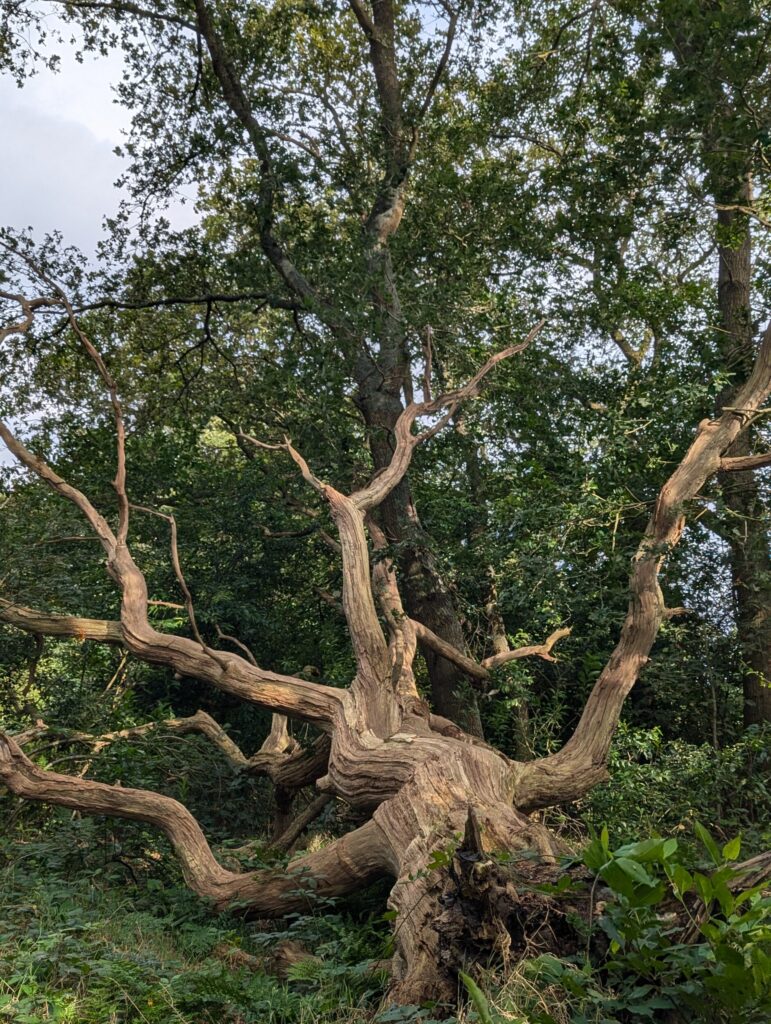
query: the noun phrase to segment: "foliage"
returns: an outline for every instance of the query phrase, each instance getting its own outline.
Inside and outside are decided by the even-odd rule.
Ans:
[[[390,155],[366,42],[348,5],[331,0],[209,3],[215,27],[266,139],[270,162],[253,151],[219,86],[199,28],[189,31],[192,4],[61,4],[64,21],[50,23],[38,5],[0,0],[0,68],[22,83],[40,62],[56,65],[49,45],[122,55],[126,71],[116,95],[134,118],[124,150],[130,198],[93,263],[58,239],[2,234],[64,286],[111,369],[125,406],[130,500],[177,518],[181,561],[206,644],[223,647],[220,631],[240,638],[264,667],[338,684],[354,675],[349,640],[335,605],[342,589],[338,560],[325,545],[326,511],[275,452],[244,445],[241,429],[272,442],[289,433],[318,476],[346,490],[372,475],[374,426],[362,414],[364,390],[398,364],[397,405],[416,381],[437,391],[467,379],[489,352],[519,338],[543,314],[549,320],[536,345],[491,379],[482,399],[416,455],[408,483],[423,529],[389,548],[402,570],[415,548],[436,563],[471,654],[490,655],[494,605],[507,643],[528,645],[569,621],[573,631],[552,662],[516,662],[496,672],[479,700],[486,739],[510,756],[531,757],[561,748],[613,646],[626,609],[629,563],[663,479],[746,366],[727,351],[715,291],[716,247],[737,247],[752,219],[754,319],[769,296],[769,137],[768,6],[753,0],[461,4],[455,50],[422,123],[416,113],[446,40],[448,5],[396,4],[397,47],[405,116],[415,143],[402,227],[388,243],[384,282],[397,298],[386,317],[362,226],[381,193]],[[611,757],[611,781],[552,820],[570,836],[608,824],[586,855],[611,896],[600,919],[611,944],[604,960],[539,959],[520,979],[561,990],[572,1019],[612,1020],[708,1005],[715,1018],[753,1020],[766,955],[767,905],[758,893],[743,902],[729,894],[731,837],[740,832],[745,853],[768,846],[771,815],[769,731],[741,728],[743,657],[734,546],[750,520],[736,518],[717,479],[687,509],[690,524],[662,579],[666,600],[691,612],[666,624],[628,706]],[[380,932],[324,903],[262,939],[239,921],[208,922],[182,893],[162,842],[137,826],[90,824],[13,806],[7,817],[25,834],[7,848],[3,1015],[14,1020],[341,1020],[373,1010],[380,984],[360,963],[375,958]],[[266,733],[267,715],[92,643],[37,641],[0,626],[0,724],[15,732],[41,715],[54,729],[100,733],[205,708],[251,753]],[[90,363],[55,317],[40,317],[27,333],[3,335],[0,412],[22,420],[24,438],[111,516],[114,433]],[[117,618],[118,598],[73,509],[4,464],[0,469],[0,597],[50,610]],[[99,781],[157,789],[186,803],[215,839],[265,833],[267,789],[232,770],[202,740],[158,734],[112,745],[95,758],[77,741],[32,747],[42,767],[73,766]],[[130,540],[154,601],[152,622],[161,632],[190,635],[164,519],[136,511]],[[226,968],[211,952],[222,939],[256,950],[280,937],[304,941],[322,957],[293,967],[288,985]],[[322,301],[300,299],[262,251],[265,232],[272,229]],[[680,943],[660,911],[669,898],[707,915],[696,944]],[[157,217],[164,203],[190,183],[197,189],[198,222],[181,233]],[[695,871],[682,840],[696,820],[721,837],[712,869]],[[479,1021],[497,1013],[470,976],[461,975]],[[718,222],[750,179],[755,189],[731,226]],[[384,1023],[425,1018],[426,1008],[388,1008],[377,1018]],[[768,517],[768,479],[760,474],[757,523]],[[738,579],[759,594],[768,583],[760,570]],[[617,846],[654,829],[666,839]],[[451,855],[440,849],[428,868],[447,868]],[[419,684],[428,697],[428,669],[418,663]],[[377,372],[356,379],[370,357]],[[388,350],[398,320],[399,352]]]
[[[358,919],[327,903],[290,925],[287,933],[303,939],[322,960],[304,977],[298,969],[285,983],[257,969],[235,967],[216,953],[223,945],[258,954],[281,937],[227,915],[216,918],[187,891],[165,847],[136,827],[126,828],[120,853],[106,839],[105,825],[57,815],[46,831],[30,828],[0,842],[0,868],[4,904],[0,916],[0,1020],[15,1024],[43,1024],[49,1020],[81,1024],[261,1024],[311,1024],[315,1021],[363,1022],[379,997],[383,981],[369,963],[381,954],[382,929],[371,925],[372,911],[362,904]]]
[[[687,834],[694,820],[701,820],[726,839],[740,831],[748,855],[768,848],[771,841],[771,740],[767,729],[750,729],[735,743],[717,750],[709,744],[690,744],[679,739],[665,740],[659,729],[646,730],[631,728],[622,724],[616,737],[610,759],[611,781],[598,786],[576,811],[587,825],[598,829],[606,822],[613,841],[644,832],[653,824],[664,835]]]
[[[494,995],[493,1008],[473,982],[468,987],[481,1021],[500,1023],[525,1019],[531,1024],[628,1024],[639,1021],[719,1022],[723,1024],[759,1024],[767,1020],[771,1005],[771,897],[764,882],[750,888],[731,888],[743,876],[736,866],[742,848],[739,836],[721,845],[700,823],[694,825],[698,848],[675,839],[654,837],[611,848],[606,828],[587,845],[579,861],[595,876],[588,895],[596,920],[586,934],[586,950],[569,958],[545,954],[520,964]],[[568,885],[551,887],[555,893],[575,890],[568,875]]]

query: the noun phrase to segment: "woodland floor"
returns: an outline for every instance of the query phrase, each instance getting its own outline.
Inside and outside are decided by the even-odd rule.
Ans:
[[[282,923],[245,922],[233,915],[215,915],[184,887],[176,862],[160,836],[134,823],[79,818],[62,809],[40,810],[5,799],[0,803],[3,824],[0,848],[0,1021],[18,1024],[58,1021],[85,1024],[288,1024],[431,1021],[431,1007],[388,1007],[383,1000],[387,976],[377,965],[388,957],[393,926],[386,909],[387,884],[377,885],[355,900],[316,899],[306,913],[291,915]],[[760,774],[749,806],[717,807],[719,786],[730,788],[739,763],[736,752],[724,752],[718,760],[708,748],[663,744],[655,756],[639,757],[645,734],[623,738],[616,757],[616,787],[600,787],[589,802],[552,821],[577,850],[604,819],[612,820],[615,845],[658,832],[688,840],[694,819],[702,818],[721,842],[733,831],[743,834],[742,857],[771,845],[766,790]],[[659,1015],[613,1015],[585,998],[539,981],[528,963],[481,971],[475,975],[490,999],[485,1005],[469,999],[455,1020],[486,1023],[663,1020]],[[320,845],[345,824],[333,808],[306,842]],[[765,1021],[744,1008],[718,1018],[689,1015],[679,1020]],[[276,968],[277,949],[311,952],[313,958]],[[257,843],[243,862],[251,867],[271,858],[268,850]],[[756,738],[751,754],[756,760],[768,747]],[[607,980],[595,971],[597,991],[608,992]],[[191,801],[200,799],[193,774]],[[216,839],[217,821],[208,825]],[[258,967],[267,957],[268,971]]]

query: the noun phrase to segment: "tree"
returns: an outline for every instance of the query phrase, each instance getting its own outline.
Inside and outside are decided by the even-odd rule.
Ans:
[[[535,342],[543,282],[490,283],[504,265],[518,266],[551,236],[513,227],[506,203],[542,156],[526,152],[522,171],[501,175],[510,154],[489,152],[454,173],[460,148],[474,150],[501,108],[474,124],[463,97],[483,86],[473,68],[486,16],[447,7],[436,39],[409,11],[378,0],[369,8],[355,0],[347,14],[333,5],[250,7],[197,1],[192,5],[67,2],[61,9],[84,26],[87,46],[107,45],[118,30],[133,72],[122,95],[135,110],[135,187],[138,195],[170,188],[179,175],[211,173],[206,231],[190,247],[147,228],[151,253],[120,267],[122,225],[113,268],[94,284],[68,267],[67,257],[7,236],[8,287],[1,293],[8,316],[1,341],[24,348],[47,310],[65,319],[45,338],[71,361],[73,338],[108,392],[117,445],[117,517],[108,518],[105,504],[31,451],[8,424],[0,435],[23,468],[86,519],[122,598],[119,620],[57,614],[4,599],[0,620],[38,635],[73,636],[122,645],[137,659],[166,667],[275,714],[310,722],[326,737],[309,751],[293,747],[278,716],[270,742],[252,763],[289,791],[314,780],[321,795],[337,795],[367,816],[364,824],[326,848],[293,861],[291,873],[227,871],[216,862],[197,823],[179,803],[150,792],[115,787],[40,770],[10,735],[0,740],[0,772],[9,789],[20,796],[154,823],[172,839],[191,887],[220,906],[239,905],[267,917],[304,905],[308,889],[333,896],[354,891],[380,875],[395,879],[390,901],[397,918],[394,997],[406,1002],[453,995],[453,968],[466,941],[497,945],[515,912],[514,894],[481,853],[536,851],[549,863],[560,843],[530,812],[577,798],[603,778],[608,751],[623,705],[650,653],[660,626],[670,616],[659,583],[660,567],[681,539],[689,504],[714,475],[768,462],[768,455],[735,456],[733,447],[771,390],[771,332],[766,332],[752,368],[728,407],[684,443],[682,424],[663,421],[661,432],[683,456],[659,491],[633,560],[628,609],[620,637],[567,741],[555,754],[515,761],[478,740],[476,715],[458,681],[485,682],[495,667],[532,655],[548,659],[563,630],[518,649],[502,643],[486,659],[469,656],[453,599],[413,507],[412,456],[459,417],[490,375]],[[201,345],[222,349],[222,365],[271,336],[287,346],[304,381],[312,381],[322,359],[339,397],[349,387],[362,419],[350,423],[345,456],[280,438],[280,402],[270,395],[267,409],[247,404],[242,359],[236,363],[232,394],[217,386],[207,414],[229,429],[247,458],[266,449],[318,495],[334,521],[342,570],[342,606],[356,665],[351,682],[341,688],[263,669],[250,658],[225,649],[200,624],[181,566],[174,515],[161,511],[171,531],[171,564],[185,599],[190,636],[161,633],[149,620],[147,576],[137,564],[130,459],[132,419],[121,406],[138,374],[131,336],[116,343],[114,312],[127,308],[197,310],[179,331],[201,331]],[[213,722],[200,716],[173,727],[203,730],[237,762],[247,760]],[[418,643],[427,654],[435,711],[420,696],[415,671]],[[451,89],[449,58],[464,15],[465,44]],[[319,380],[316,412],[326,413],[327,380]],[[353,99],[352,113],[329,100],[341,91]],[[464,911],[476,899],[483,922]],[[485,871],[462,875],[477,858]],[[81,380],[85,408],[95,400]],[[618,242],[618,223],[605,240]]]
[[[537,648],[509,651],[476,665],[404,613],[392,563],[386,558],[371,564],[364,523],[376,548],[383,546],[384,534],[369,516],[404,478],[416,447],[444,427],[458,404],[476,394],[485,376],[499,362],[520,352],[530,340],[492,356],[464,388],[407,407],[396,423],[394,458],[365,487],[346,496],[318,478],[288,439],[279,447],[291,457],[308,483],[324,497],[337,528],[343,569],[343,608],[358,668],[349,688],[340,690],[263,670],[244,657],[212,649],[201,637],[179,563],[173,517],[171,558],[186,596],[193,638],[164,636],[148,622],[146,582],[128,547],[130,503],[126,487],[125,424],[115,384],[99,352],[81,328],[67,298],[44,272],[41,277],[53,294],[30,297],[3,295],[21,306],[23,319],[5,330],[28,330],[39,307],[59,304],[109,392],[116,425],[118,525],[115,530],[87,498],[0,424],[0,436],[18,461],[82,513],[105,552],[108,571],[123,595],[119,623],[54,615],[2,603],[2,620],[41,635],[77,636],[122,644],[138,658],[167,666],[278,713],[313,722],[331,737],[327,773],[316,786],[373,813],[368,822],[322,851],[296,860],[294,868],[317,892],[335,895],[354,890],[381,874],[396,877],[390,903],[399,916],[397,997],[407,1002],[449,993],[451,982],[436,923],[443,918],[443,899],[456,885],[448,867],[440,868],[441,886],[427,870],[436,854],[465,829],[485,851],[534,849],[551,859],[559,847],[546,828],[527,816],[531,810],[579,797],[603,777],[608,748],[624,701],[652,647],[659,625],[669,614],[657,579],[661,564],[685,528],[684,506],[716,471],[731,471],[735,463],[724,455],[771,391],[771,330],[767,331],[753,371],[737,400],[742,412],[727,409],[717,421],[704,421],[683,460],[661,490],[632,570],[630,605],[618,645],[592,691],[575,733],[560,752],[525,763],[511,761],[429,710],[419,696],[412,667],[419,635],[473,675],[482,676],[495,663],[537,653],[548,658],[558,633]],[[124,789],[40,770],[10,736],[2,735],[0,769],[5,784],[17,795],[98,813],[137,818],[162,827],[174,845],[191,887],[220,907],[239,902],[264,915],[285,913],[305,900],[294,872],[279,878],[269,872],[234,873],[219,867],[194,819],[180,803],[146,791]],[[412,429],[417,418],[440,414],[440,418],[416,435]],[[389,642],[383,636],[376,599],[388,624]],[[289,750],[288,760],[305,755]]]
[[[613,339],[629,368],[631,379],[655,378],[666,364],[687,359],[687,320],[700,310],[716,320],[711,345],[700,331],[695,356],[722,380],[715,407],[730,405],[754,355],[758,327],[753,304],[764,289],[762,272],[753,274],[752,247],[761,266],[767,258],[766,243],[768,71],[764,55],[768,37],[767,10],[755,3],[704,4],[679,1],[583,8],[571,3],[547,5],[541,17],[522,26],[529,46],[546,56],[542,67],[520,62],[509,69],[502,88],[516,99],[505,104],[504,135],[511,144],[526,137],[541,150],[538,161],[542,180],[536,187],[559,209],[549,238],[571,270],[586,276],[585,322]],[[744,662],[744,722],[749,725],[768,721],[771,714],[769,607],[768,504],[755,470],[763,461],[720,477],[719,511],[709,524],[729,548],[738,639]],[[735,455],[752,455],[757,424],[742,437]],[[718,279],[701,278],[702,296],[694,294],[700,266]],[[714,210],[712,222],[702,214],[706,204]],[[557,84],[576,83],[563,91]]]

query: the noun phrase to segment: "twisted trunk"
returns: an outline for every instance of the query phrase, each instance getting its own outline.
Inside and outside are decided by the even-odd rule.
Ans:
[[[288,441],[283,446],[328,504],[338,531],[343,565],[343,605],[357,668],[349,687],[336,689],[264,670],[250,659],[208,647],[189,616],[196,640],[157,633],[148,620],[146,583],[127,546],[128,518],[117,535],[88,499],[20,443],[1,421],[0,435],[21,464],[83,513],[106,552],[108,570],[123,594],[119,624],[45,614],[0,603],[0,619],[41,634],[82,636],[124,645],[140,659],[168,666],[274,711],[313,722],[329,737],[327,773],[317,780],[317,787],[371,816],[364,825],[319,851],[295,859],[285,871],[231,872],[218,863],[196,821],[180,803],[160,795],[47,772],[34,765],[12,738],[0,735],[0,779],[18,797],[145,821],[163,830],[177,850],[189,886],[219,907],[238,906],[265,917],[307,907],[315,894],[339,897],[385,875],[395,879],[389,902],[396,912],[393,996],[403,1002],[455,998],[457,971],[468,956],[505,951],[520,935],[540,898],[520,893],[515,876],[498,869],[494,854],[532,851],[548,869],[560,847],[546,827],[529,816],[534,809],[579,798],[606,775],[606,758],[624,701],[648,659],[661,622],[669,615],[659,583],[661,564],[682,535],[688,503],[715,472],[733,469],[729,452],[747,423],[747,413],[726,408],[718,420],[703,422],[679,466],[662,488],[632,566],[629,607],[618,644],[593,689],[574,735],[560,752],[535,761],[514,761],[432,713],[418,694],[412,667],[419,633],[431,632],[404,614],[394,568],[387,559],[370,562],[366,525],[377,548],[385,541],[370,515],[402,484],[415,447],[448,423],[458,402],[477,394],[483,378],[499,361],[520,351],[527,342],[492,356],[465,387],[432,401],[409,405],[393,426],[394,448],[389,464],[362,489],[347,496],[319,480]],[[771,390],[771,328],[767,329],[750,379],[735,397],[736,406],[751,413],[763,405]],[[277,757],[305,778],[326,750],[303,755],[288,749],[284,722],[278,717],[266,749],[248,761]],[[558,630],[542,644],[494,655],[478,666],[434,635],[431,650],[444,650],[453,665],[471,664],[477,677],[499,662],[529,655],[546,656],[565,630]],[[232,758],[240,758],[215,725],[196,716],[194,721]],[[413,434],[415,419],[445,410],[451,410],[420,434]],[[129,509],[123,481],[117,481],[121,509]],[[389,636],[384,635],[375,602],[380,602]]]

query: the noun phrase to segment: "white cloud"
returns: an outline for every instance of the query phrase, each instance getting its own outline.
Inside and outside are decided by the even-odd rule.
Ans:
[[[0,76],[0,137],[4,141],[0,158],[0,225],[20,229],[32,226],[38,238],[55,230],[62,232],[65,244],[75,245],[90,257],[94,255],[97,243],[103,237],[102,218],[116,214],[122,195],[114,184],[126,166],[113,152],[129,122],[127,113],[113,103],[110,84],[120,78],[123,66],[120,52],[105,58],[85,58],[82,65],[63,52],[59,73],[42,70],[19,90],[11,78]],[[174,205],[163,214],[179,229],[196,221],[192,205]],[[11,455],[0,442],[0,467],[13,463]]]
[[[0,135],[4,140],[4,157],[0,163],[0,223],[19,229],[31,226],[38,235],[56,229],[62,231],[66,243],[74,244],[87,253],[92,253],[101,234],[101,222],[104,215],[115,214],[121,196],[113,184],[122,171],[122,162],[112,152],[112,143],[97,138],[81,123],[52,116],[36,108],[19,103],[11,108],[4,102],[0,109]]]

